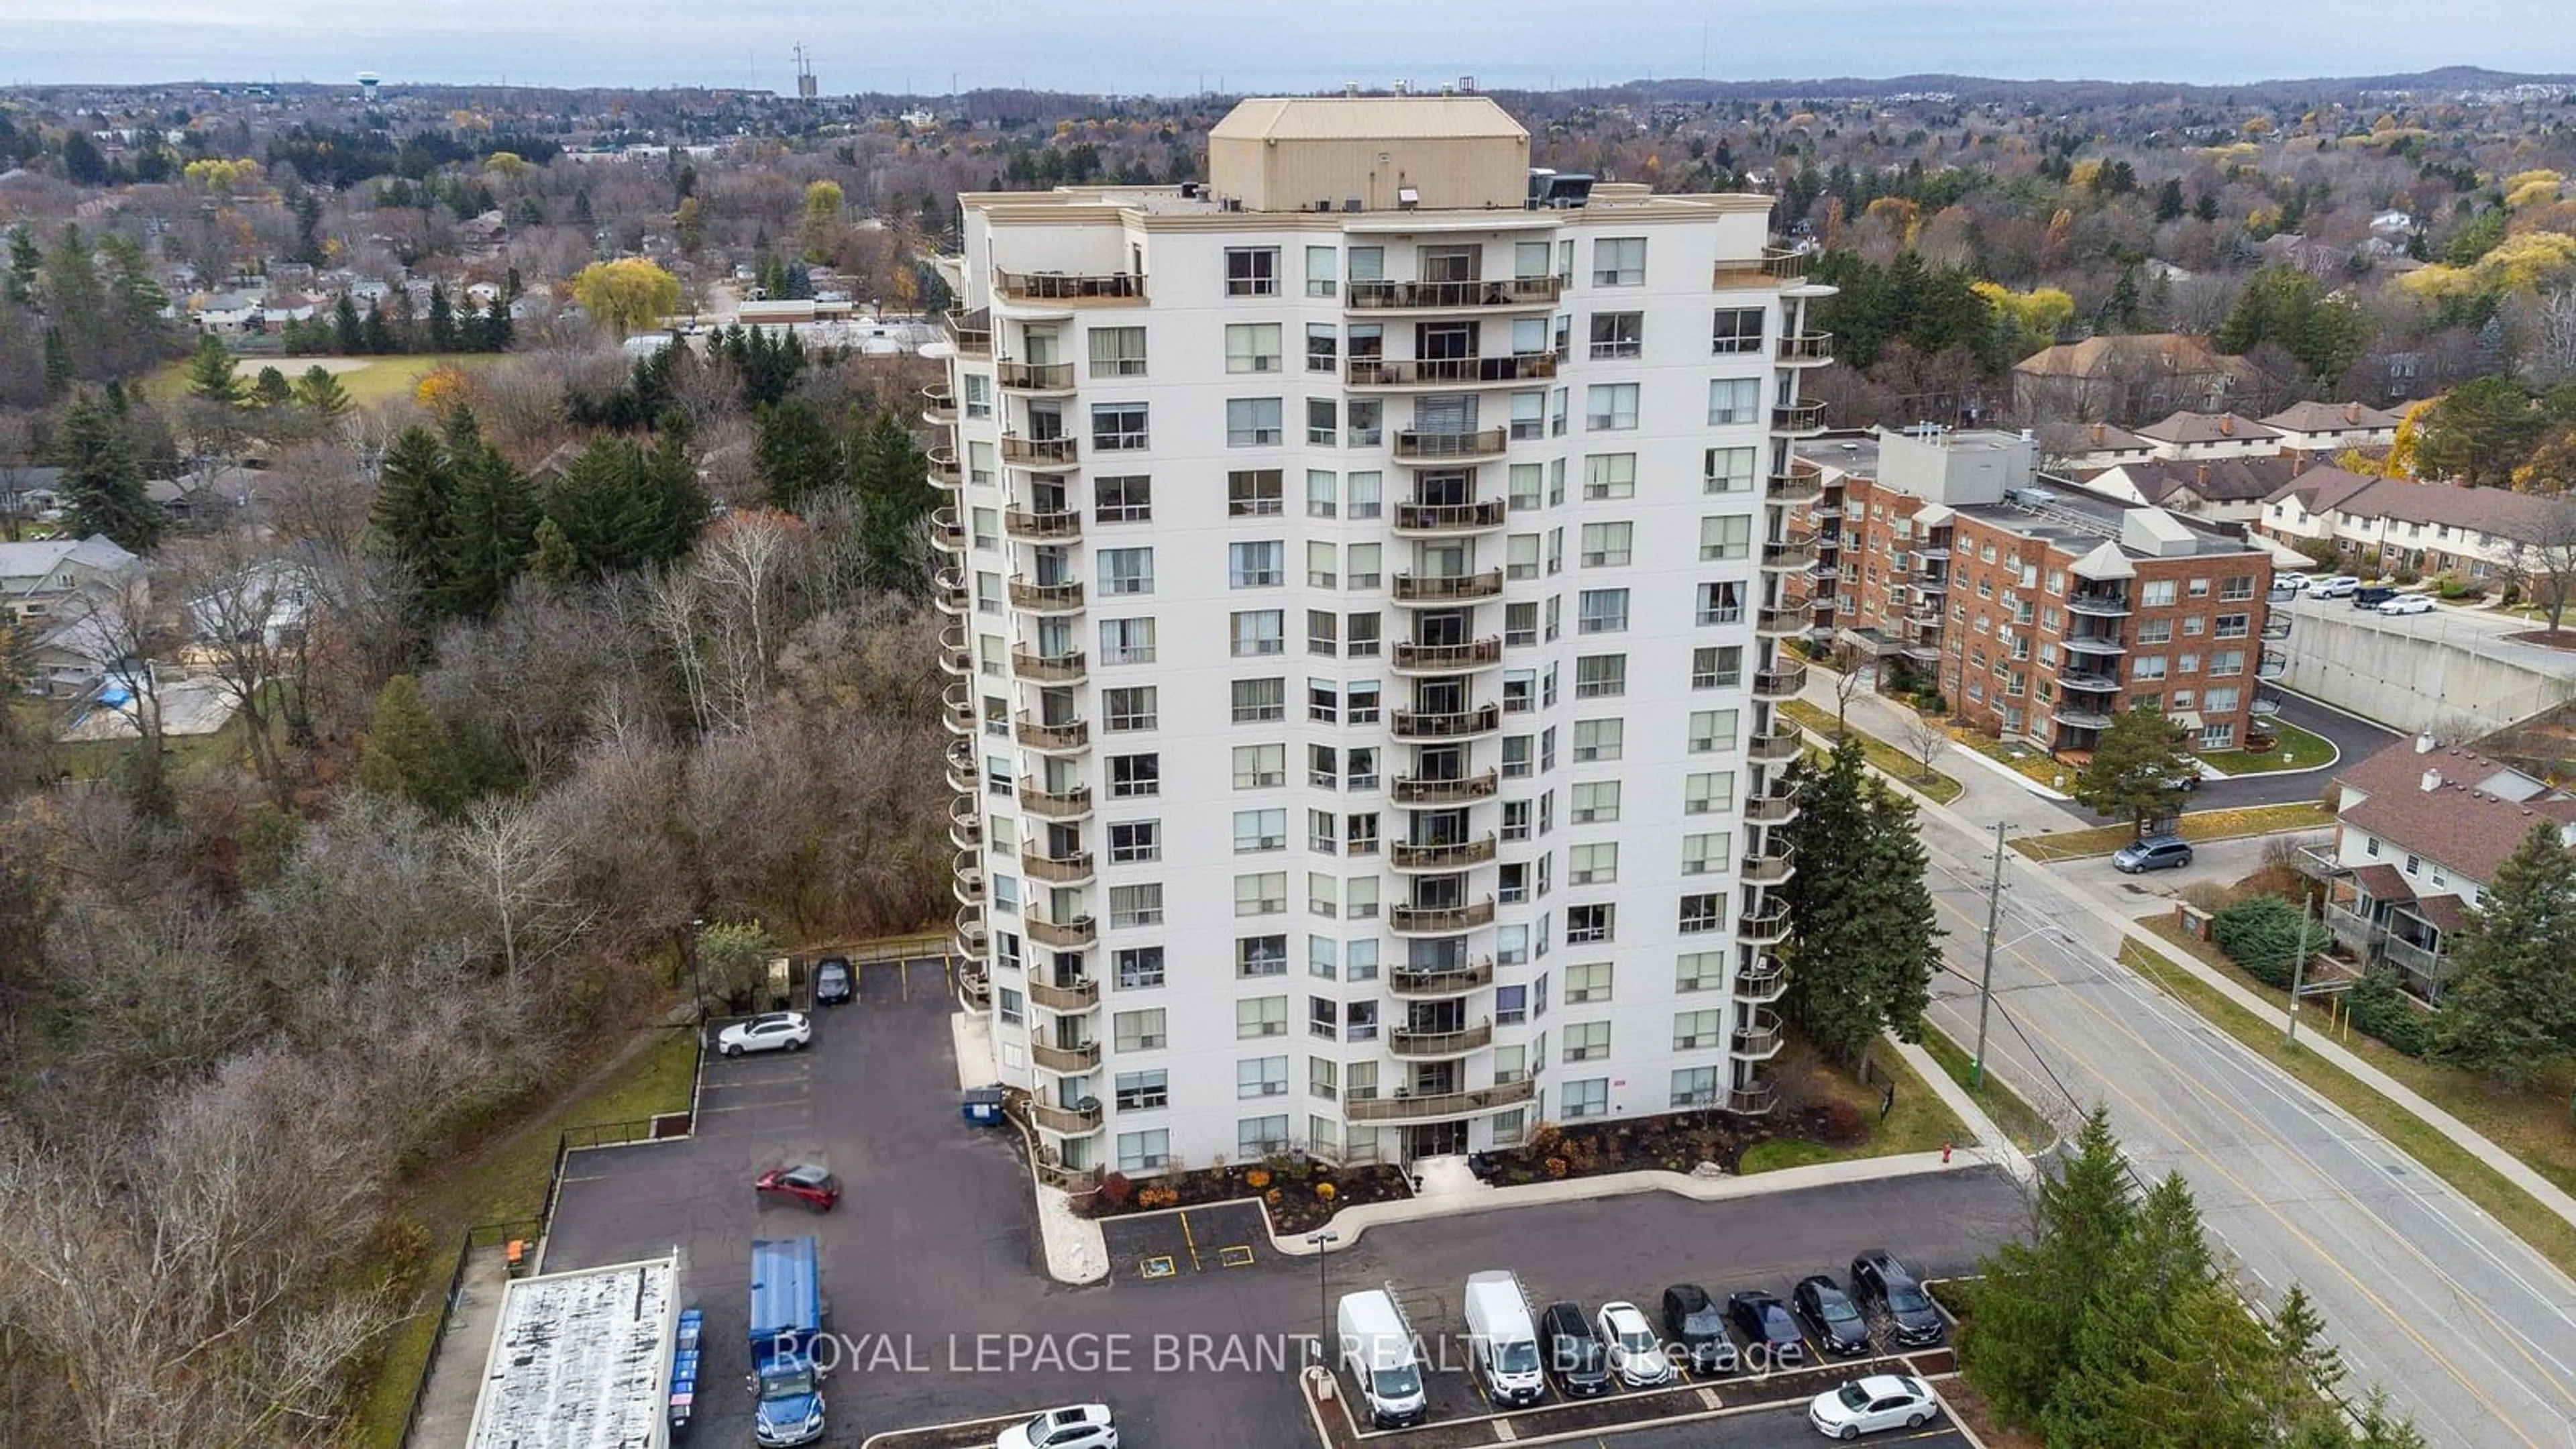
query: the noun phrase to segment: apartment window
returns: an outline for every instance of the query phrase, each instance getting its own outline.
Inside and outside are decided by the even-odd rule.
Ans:
[[[1566,936],[1567,944],[1594,944],[1611,941],[1615,933],[1615,905],[1610,902],[1568,906]]]
[[[1592,285],[1598,287],[1643,286],[1647,239],[1641,238],[1603,238],[1595,241],[1593,251]]]
[[[1328,470],[1309,470],[1306,475],[1307,493],[1306,512],[1308,517],[1329,519],[1337,516],[1340,489],[1338,475]]]
[[[1275,587],[1283,583],[1284,542],[1274,541],[1235,542],[1229,545],[1229,586],[1235,589]]]
[[[1231,297],[1276,296],[1280,292],[1279,253],[1277,248],[1236,247],[1225,249],[1226,295]]]
[[[1327,918],[1335,917],[1340,913],[1337,898],[1338,878],[1328,874],[1309,872],[1308,877],[1308,909],[1311,914]]]
[[[1233,470],[1228,475],[1228,516],[1235,517],[1276,516],[1284,513],[1284,475],[1281,469]]]
[[[1718,892],[1687,894],[1680,901],[1678,929],[1683,934],[1703,933],[1719,929],[1722,923],[1724,895]]]
[[[1723,986],[1726,964],[1725,953],[1710,951],[1683,954],[1677,958],[1675,990],[1677,994],[1719,990]]]
[[[1681,872],[1684,876],[1720,873],[1726,870],[1732,835],[1728,832],[1705,832],[1685,836],[1683,840]]]
[[[1105,730],[1111,732],[1151,730],[1157,727],[1158,691],[1154,686],[1131,687],[1104,689],[1101,695]]]
[[[1136,377],[1146,374],[1146,329],[1140,326],[1123,327],[1092,327],[1087,332],[1091,377],[1096,378]]]
[[[1639,385],[1633,383],[1591,384],[1587,389],[1587,431],[1608,431],[1633,430],[1638,426]]]
[[[1576,782],[1569,789],[1570,821],[1575,825],[1611,823],[1620,819],[1622,805],[1622,784],[1617,781]]]
[[[1348,399],[1345,404],[1345,442],[1352,447],[1374,447],[1382,444],[1384,408],[1382,399]]]
[[[1696,592],[1695,622],[1702,627],[1740,623],[1744,614],[1743,585],[1739,582],[1729,581],[1700,584]]]
[[[2206,715],[2233,715],[2239,707],[2242,697],[2242,690],[2237,686],[2211,687],[2203,692],[2201,710]]]
[[[971,510],[971,534],[974,547],[978,550],[988,551],[1000,549],[1000,515],[996,509],[978,507]]]
[[[1642,352],[1643,313],[1633,311],[1593,313],[1590,318],[1590,358],[1595,361],[1639,358]]]
[[[1622,521],[1583,524],[1580,536],[1580,562],[1583,567],[1625,567],[1630,563],[1632,554],[1633,523]]]
[[[1237,657],[1253,657],[1284,653],[1284,616],[1281,610],[1238,611],[1231,615],[1232,652]]]
[[[1379,722],[1382,692],[1379,683],[1374,680],[1351,683],[1344,691],[1348,720],[1353,725]],[[1372,753],[1361,751],[1355,753]]]
[[[1282,328],[1276,323],[1228,324],[1224,328],[1226,371],[1232,374],[1278,372],[1282,367]]]
[[[2141,603],[2147,607],[2165,607],[2173,605],[2177,597],[2176,581],[2169,579],[2145,581],[2142,590]]]
[[[1152,617],[1104,619],[1099,624],[1101,662],[1105,665],[1120,665],[1152,662],[1156,656],[1156,619]]]
[[[1285,680],[1280,678],[1231,681],[1233,722],[1240,724],[1279,721],[1285,718]]]
[[[2255,578],[2250,575],[2228,577],[2222,581],[2218,597],[2222,601],[2241,601],[2250,600],[2254,594]]]
[[[1168,1166],[1170,1161],[1169,1134],[1167,1128],[1117,1134],[1116,1145],[1119,1172],[1132,1175],[1156,1172]]]
[[[1287,875],[1283,871],[1239,875],[1235,877],[1235,916],[1241,918],[1285,913],[1287,907]]]
[[[1311,372],[1333,373],[1338,369],[1339,329],[1333,324],[1311,324],[1307,325],[1305,354],[1307,370]]]
[[[1307,246],[1305,250],[1306,281],[1305,292],[1308,297],[1328,298],[1335,295],[1337,262],[1335,249],[1330,246]]]
[[[1139,595],[1152,593],[1154,585],[1153,552],[1152,548],[1102,549],[1099,556],[1099,591],[1105,595]]]
[[[1110,793],[1111,798],[1151,798],[1159,795],[1159,756],[1155,754],[1112,755],[1109,759]]]
[[[2243,672],[2246,658],[2245,651],[2238,649],[2213,651],[2207,673],[2216,677],[2232,676]],[[2210,696],[2214,699],[2216,693],[2213,689]]]
[[[1159,882],[1112,887],[1109,893],[1111,924],[1113,928],[1135,928],[1162,924],[1164,917],[1163,889]]]
[[[1576,661],[1575,698],[1582,699],[1619,697],[1625,694],[1626,660],[1625,655],[1604,655],[1579,656]]]
[[[2173,636],[2173,628],[2171,619],[2141,621],[2138,627],[2137,643],[2144,645],[2169,643]]]
[[[1114,822],[1108,828],[1110,844],[1110,859],[1112,863],[1136,863],[1158,861],[1161,857],[1159,820]]]
[[[1546,436],[1546,395],[1543,390],[1512,393],[1509,404],[1509,436],[1513,441],[1534,440]]]
[[[1586,455],[1584,462],[1585,472],[1582,497],[1591,501],[1633,498],[1635,491],[1636,455],[1632,453]]]
[[[1692,711],[1688,719],[1686,747],[1692,753],[1716,752],[1732,749],[1736,741],[1738,712],[1732,708]]]
[[[1764,310],[1759,308],[1719,308],[1714,314],[1712,349],[1713,355],[1737,355],[1760,352],[1762,348],[1764,325]]]
[[[1721,561],[1742,560],[1748,556],[1753,521],[1749,515],[1704,516],[1700,521],[1700,537],[1699,556],[1703,561]]]
[[[1741,425],[1758,421],[1759,383],[1758,379],[1716,379],[1710,383],[1707,422],[1711,426]]]
[[[1628,626],[1629,606],[1629,589],[1582,590],[1578,595],[1578,633],[1624,632]]]
[[[998,991],[998,1013],[1003,1023],[1015,1026],[1023,1024],[1025,1017],[1025,998],[1022,992],[1014,988],[1004,987]]]
[[[1713,1008],[1675,1013],[1674,1021],[1673,1049],[1677,1051],[1704,1049],[1721,1045],[1722,1012]]]
[[[1693,649],[1691,687],[1696,690],[1738,687],[1741,683],[1743,650],[1741,646],[1706,646]]]
[[[1237,811],[1233,813],[1233,833],[1234,853],[1239,854],[1279,851],[1286,849],[1286,810],[1274,808]],[[1246,748],[1258,750],[1284,749],[1284,746],[1236,747],[1238,756]]]
[[[1757,461],[1757,449],[1748,447],[1707,448],[1704,455],[1705,493],[1724,494],[1748,492],[1753,488]]]
[[[1370,590],[1381,586],[1383,545],[1376,543],[1353,543],[1348,548],[1345,587],[1354,590]]]
[[[1574,723],[1572,738],[1572,760],[1576,763],[1610,762],[1621,759],[1624,751],[1624,719],[1612,718],[1579,720]]]
[[[1344,619],[1345,653],[1352,659],[1377,657],[1381,651],[1381,618],[1376,612],[1346,614]]]
[[[1307,647],[1310,654],[1322,656],[1333,656],[1339,652],[1338,635],[1339,616],[1331,611],[1309,610],[1307,614]]]
[[[1506,603],[1504,639],[1506,646],[1514,648],[1532,646],[1538,642],[1539,605],[1536,601]]]
[[[2216,617],[2213,637],[2221,640],[2247,638],[2250,633],[2250,614],[2221,614]]]
[[[1239,999],[1236,1004],[1238,1040],[1287,1035],[1288,1027],[1288,996]],[[1243,939],[1237,943],[1241,975],[1252,977],[1283,974],[1285,962],[1285,939],[1282,935]]]
[[[1234,447],[1277,445],[1283,441],[1283,399],[1272,397],[1227,400],[1227,446]]]
[[[1281,934],[1238,938],[1236,946],[1238,976],[1249,978],[1285,975],[1287,968],[1287,937]],[[1261,1034],[1281,1034],[1286,1030],[1285,996],[1257,1002],[1239,1003],[1238,1008],[1276,1003],[1275,1019],[1278,1023],[1276,1031]]]
[[[1529,778],[1533,772],[1534,739],[1527,735],[1505,737],[1502,743],[1501,778],[1510,779]]]
[[[1572,1022],[1562,1028],[1562,1060],[1569,1064],[1590,1061],[1607,1060],[1610,1054],[1610,1022]],[[1576,999],[1569,993],[1569,1004]]]
[[[1330,542],[1318,540],[1307,543],[1307,582],[1310,587],[1329,589],[1337,586],[1337,546]]]
[[[2168,672],[2168,661],[2164,655],[2138,656],[2132,662],[2130,676],[2133,682],[2145,682],[2165,679]]]
[[[1347,274],[1350,281],[1355,282],[1383,280],[1383,246],[1351,246],[1347,253]]]
[[[1605,1077],[1564,1082],[1559,1089],[1562,1117],[1567,1121],[1606,1115],[1608,1109],[1608,1081]]]
[[[1165,985],[1164,948],[1158,945],[1118,949],[1113,954],[1114,978],[1118,989],[1149,989]]]
[[[1095,507],[1100,523],[1146,522],[1151,520],[1151,486],[1149,477],[1142,475],[1113,475],[1095,479]]]
[[[1378,853],[1381,841],[1381,819],[1376,812],[1356,812],[1345,817],[1343,843],[1345,853],[1352,856],[1373,856]],[[1375,883],[1354,881],[1352,885],[1352,897],[1356,900],[1362,885]]]
[[[1306,440],[1310,445],[1337,446],[1338,406],[1333,398],[1316,398],[1306,400]]]
[[[1542,506],[1544,494],[1544,468],[1538,463],[1512,463],[1507,472],[1507,506],[1512,513],[1534,510]]]
[[[1290,1145],[1288,1118],[1285,1114],[1238,1120],[1237,1161],[1255,1161],[1285,1153]]]
[[[1142,403],[1093,404],[1091,411],[1093,446],[1099,452],[1142,450],[1148,446],[1147,406]]]
[[[1275,788],[1285,784],[1285,744],[1258,744],[1232,747],[1233,784],[1235,789]]]
[[[1719,1068],[1714,1066],[1674,1069],[1670,1076],[1670,1094],[1667,1104],[1674,1109],[1707,1108],[1720,1101]]]
[[[1569,846],[1568,884],[1576,886],[1614,883],[1618,874],[1618,845],[1608,842],[1597,842]]]
[[[1164,1068],[1145,1071],[1117,1074],[1114,1080],[1115,1104],[1118,1111],[1125,1112],[1159,1109],[1168,1106],[1168,1072]]]
[[[1166,1025],[1166,1012],[1159,1007],[1114,1013],[1112,1019],[1114,1048],[1121,1053],[1161,1049],[1167,1044]]]
[[[1366,471],[1354,471],[1347,475],[1346,486],[1347,517],[1355,520],[1380,518],[1382,507],[1382,474],[1376,470]]]

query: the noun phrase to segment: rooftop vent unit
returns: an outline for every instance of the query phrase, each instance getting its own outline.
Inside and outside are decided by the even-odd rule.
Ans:
[[[1364,210],[1364,204],[1362,198],[1355,196],[1348,196],[1343,199],[1342,210],[1347,213],[1357,213]]]
[[[1528,209],[1573,209],[1585,206],[1595,180],[1590,174],[1560,173],[1548,168],[1529,168],[1526,205]]]

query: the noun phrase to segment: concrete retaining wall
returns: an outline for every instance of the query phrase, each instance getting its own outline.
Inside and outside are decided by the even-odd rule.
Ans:
[[[2367,611],[2301,609],[2286,645],[2290,668],[2283,683],[2294,690],[2405,732],[2431,730],[2446,737],[2479,735],[2521,721],[2576,696],[2576,678],[2545,673],[2497,654],[2489,636],[2444,628],[2427,616],[2386,617]]]

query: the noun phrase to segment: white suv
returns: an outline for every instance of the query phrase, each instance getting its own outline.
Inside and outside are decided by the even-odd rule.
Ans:
[[[802,1013],[790,1011],[759,1015],[725,1028],[717,1037],[717,1048],[723,1056],[738,1057],[746,1053],[776,1050],[801,1050],[811,1042],[810,1020]]]

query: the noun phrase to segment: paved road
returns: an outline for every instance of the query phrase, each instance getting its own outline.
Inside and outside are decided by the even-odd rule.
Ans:
[[[2269,1304],[2294,1280],[2314,1294],[2360,1386],[2380,1383],[2436,1444],[2492,1449],[2567,1449],[2576,1408],[2576,1283],[2412,1161],[2113,962],[2118,917],[2145,914],[2153,899],[2096,860],[2046,869],[2014,856],[2008,869],[1989,1063],[2003,1079],[2038,1102],[2105,1102],[2139,1172],[2150,1179],[2178,1169],[2192,1185],[2211,1227],[2244,1268],[2248,1288]],[[1945,1029],[1971,1040],[1991,838],[1947,811],[1924,811],[1924,830],[1954,973],[1943,980],[1933,1014]]]

